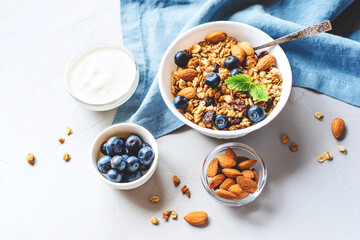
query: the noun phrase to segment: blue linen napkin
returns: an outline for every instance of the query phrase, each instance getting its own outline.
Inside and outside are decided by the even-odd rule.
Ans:
[[[139,64],[140,76],[139,86],[134,94],[126,103],[119,107],[113,123],[130,122],[141,125],[149,130],[155,137],[159,137],[184,125],[167,108],[161,97],[157,83],[156,75],[161,58],[169,45],[179,34],[195,26],[206,22],[222,20],[238,21],[249,24],[262,30],[274,38],[280,37],[299,30],[305,27],[330,19],[333,23],[333,34],[325,33],[303,39],[285,43],[281,45],[288,57],[292,67],[294,85],[311,89],[360,107],[360,20],[357,16],[360,11],[359,1],[339,0],[256,0],[163,0],[151,1],[121,0],[121,20],[124,46],[128,48],[135,56]]]

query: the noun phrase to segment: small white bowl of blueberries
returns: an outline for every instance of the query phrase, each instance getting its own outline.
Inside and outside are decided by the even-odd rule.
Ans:
[[[97,176],[104,182],[110,186],[117,189],[126,190],[137,188],[149,180],[155,171],[158,160],[158,147],[155,139],[148,130],[136,124],[123,123],[114,125],[106,129],[99,134],[93,144],[91,151],[91,164]]]

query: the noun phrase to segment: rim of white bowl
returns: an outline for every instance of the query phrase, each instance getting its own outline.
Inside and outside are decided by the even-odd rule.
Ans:
[[[117,189],[122,190],[130,190],[139,187],[148,181],[152,176],[156,169],[158,162],[158,148],[156,140],[150,132],[145,128],[139,125],[130,123],[118,123],[120,124],[115,124],[106,128],[98,134],[93,142],[90,153],[90,163],[96,175],[105,183]],[[100,148],[95,148],[96,145],[100,137],[106,133],[106,132],[110,131],[119,127],[124,127],[125,129],[130,126],[130,127],[134,127],[140,130],[144,134],[137,134],[140,135],[146,135],[150,140],[151,138],[152,143],[148,142],[154,151],[155,155],[152,165],[142,177],[132,182],[122,183],[116,183],[109,180],[97,169],[97,163],[98,159],[95,157],[94,159],[94,153],[97,157]],[[113,134],[116,135],[118,134]],[[102,142],[100,145],[101,146]]]
[[[264,126],[270,122],[279,114],[286,104],[290,95],[292,83],[292,73],[290,64],[288,59],[285,53],[281,47],[277,45],[280,49],[280,50],[284,55],[284,62],[289,72],[289,79],[286,80],[290,82],[290,87],[282,90],[280,100],[274,109],[265,119],[258,123],[249,127],[242,129],[230,131],[217,130],[200,127],[200,126],[192,122],[186,118],[173,106],[172,102],[168,102],[166,99],[165,91],[170,91],[170,89],[165,90],[160,82],[166,81],[166,79],[163,79],[161,74],[164,70],[164,66],[166,61],[170,57],[169,55],[173,48],[184,38],[188,37],[195,31],[201,30],[210,26],[222,25],[223,24],[236,25],[247,28],[250,28],[258,32],[267,36],[271,39],[274,39],[268,35],[268,34],[257,28],[247,24],[238,22],[230,21],[216,21],[202,24],[190,29],[176,38],[167,49],[161,60],[158,74],[159,80],[158,84],[163,99],[165,103],[173,114],[180,120],[187,125],[193,128],[201,133],[203,133],[209,136],[217,135],[219,137],[223,137],[225,138],[238,136],[239,137],[243,136]],[[170,81],[170,77],[168,80]]]

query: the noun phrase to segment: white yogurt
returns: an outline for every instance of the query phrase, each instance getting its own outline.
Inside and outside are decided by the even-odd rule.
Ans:
[[[70,67],[67,78],[67,83],[72,95],[81,101],[90,104],[104,104],[112,102],[122,97],[125,97],[130,92],[134,82],[137,81],[136,77],[137,71],[135,62],[126,52],[119,48],[110,46],[103,46],[89,50],[75,60]]]

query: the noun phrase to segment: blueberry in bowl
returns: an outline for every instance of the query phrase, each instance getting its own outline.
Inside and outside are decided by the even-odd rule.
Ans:
[[[135,188],[145,183],[154,174],[158,160],[158,150],[156,142],[154,138],[148,130],[138,125],[125,123],[123,124],[116,124],[106,129],[96,138],[91,151],[91,163],[96,174],[102,181],[116,189],[126,190]],[[103,151],[105,147],[107,151]]]

